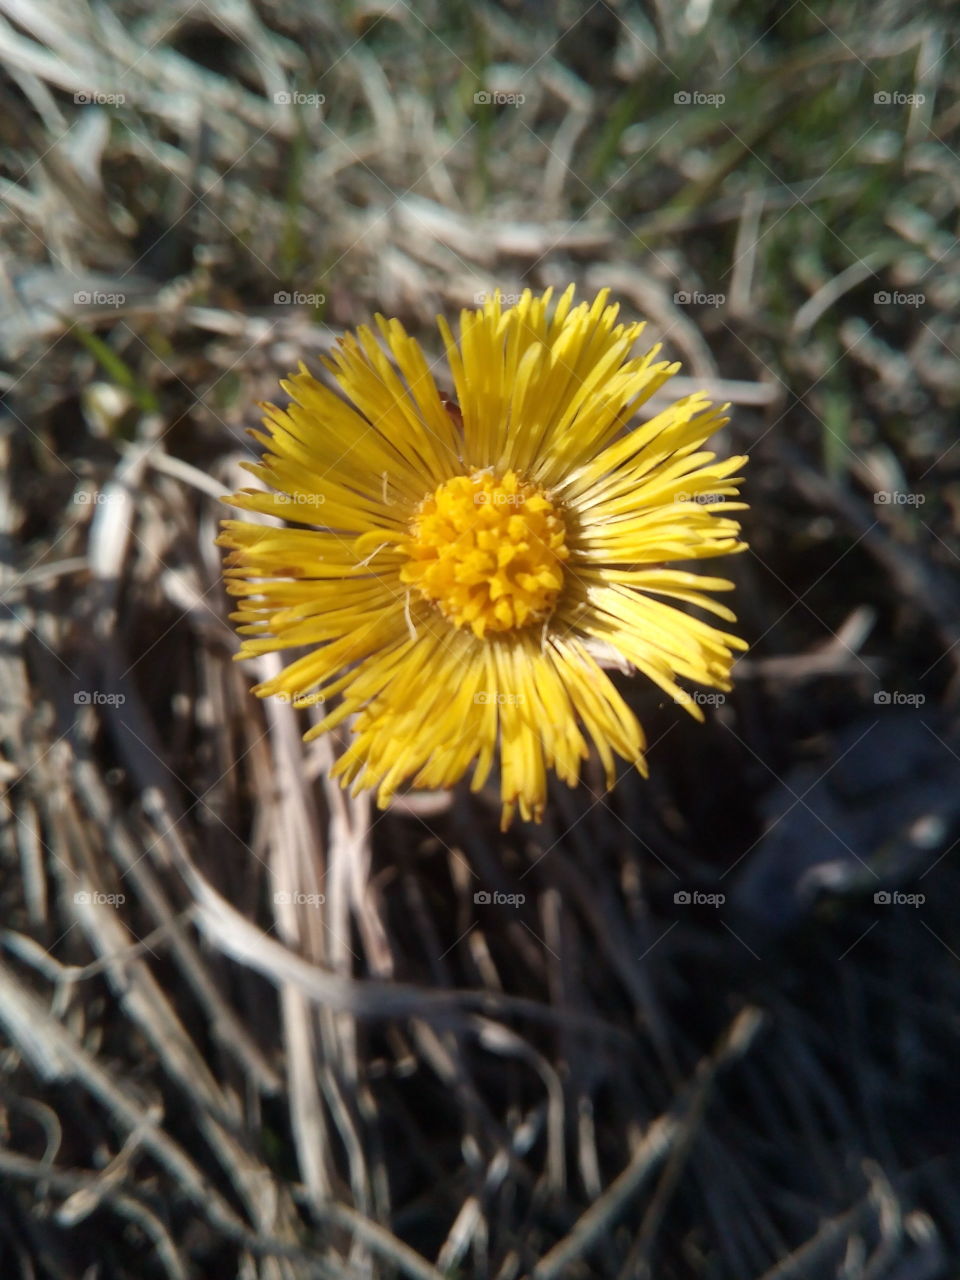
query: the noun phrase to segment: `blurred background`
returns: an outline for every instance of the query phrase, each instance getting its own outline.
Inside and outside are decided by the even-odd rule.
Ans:
[[[0,913],[0,1275],[40,1280],[361,1277],[935,1280],[960,1274],[958,1127],[960,515],[960,15],[949,3],[663,0],[305,3],[0,0],[0,723],[3,796]],[[684,368],[670,394],[704,388],[732,410],[718,450],[750,453],[746,553],[727,564],[749,653],[735,667],[733,693],[703,697],[704,727],[628,674],[618,678],[651,739],[649,783],[625,771],[609,795],[593,762],[580,789],[555,788],[545,824],[499,832],[497,791],[406,794],[382,814],[327,780],[338,741],[301,745],[309,713],[249,696],[274,660],[238,666],[214,539],[264,401],[300,359],[314,372],[339,333],[380,313],[399,317],[437,359],[436,314],[572,280],[583,297],[604,286]]]

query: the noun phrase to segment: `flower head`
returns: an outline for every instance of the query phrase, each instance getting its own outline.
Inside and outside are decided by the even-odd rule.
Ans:
[[[471,768],[473,789],[483,786],[498,755],[504,827],[518,808],[525,819],[542,817],[548,769],[575,786],[592,739],[612,787],[616,755],[646,773],[643,729],[594,655],[597,641],[613,649],[698,719],[703,713],[677,678],[728,690],[733,653],[745,643],[676,607],[689,604],[731,623],[735,615],[706,593],[731,589],[732,583],[674,566],[741,550],[736,499],[742,456],[720,460],[700,447],[726,420],[701,393],[681,398],[641,425],[630,425],[638,409],[680,366],[657,359],[659,347],[632,356],[642,323],[620,324],[607,292],[574,307],[572,286],[551,307],[551,290],[504,310],[499,295],[461,316],[459,342],[439,319],[458,403],[441,396],[420,347],[396,320],[376,319],[391,360],[368,327],[343,337],[327,367],[341,395],[302,369],[281,385],[292,401],[284,411],[267,405],[266,433],[253,433],[268,452],[248,469],[275,492],[246,489],[228,499],[234,506],[287,520],[297,529],[225,520],[228,590],[240,599],[241,658],[294,648],[306,651],[255,693],[295,695],[302,705],[337,700],[307,739],[352,719],[352,740],[333,771],[356,789],[376,787],[383,806],[398,786],[449,787]]]

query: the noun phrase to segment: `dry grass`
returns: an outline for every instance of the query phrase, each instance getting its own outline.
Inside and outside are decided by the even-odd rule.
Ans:
[[[2,317],[0,656],[4,801],[0,954],[0,1275],[35,1278],[382,1277],[935,1280],[957,1272],[957,1059],[960,742],[954,703],[960,659],[957,220],[960,202],[955,18],[899,4],[789,7],[773,27],[759,5],[613,6],[544,15],[536,5],[151,5],[0,1],[0,193]],[[546,823],[498,834],[496,794],[409,794],[382,815],[328,782],[336,741],[301,745],[307,712],[249,696],[253,671],[239,668],[213,541],[260,399],[274,397],[277,377],[377,310],[400,316],[436,353],[430,323],[496,286],[507,293],[574,279],[587,291],[607,284],[704,386],[735,405],[731,447],[751,451],[751,554],[734,567],[750,654],[739,666],[737,691],[699,727],[624,676],[653,742],[651,781],[555,790]],[[876,904],[875,891],[924,894],[922,907]],[[521,107],[475,103],[476,91],[524,94]],[[721,908],[678,903],[682,892],[724,893]],[[675,102],[674,93],[725,94],[723,105]],[[881,292],[924,295],[920,305],[876,301]],[[875,503],[876,490],[914,495],[910,502]],[[924,101],[874,103],[877,90]],[[681,294],[724,296],[691,308]]]

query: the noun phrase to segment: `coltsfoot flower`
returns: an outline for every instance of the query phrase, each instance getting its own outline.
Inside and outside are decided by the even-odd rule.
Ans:
[[[317,381],[304,367],[281,386],[293,402],[284,410],[266,405],[263,461],[247,468],[275,492],[245,489],[227,500],[236,507],[284,519],[298,528],[226,520],[219,543],[230,550],[225,571],[243,641],[240,659],[289,648],[305,651],[254,693],[331,705],[307,740],[351,720],[352,738],[333,771],[356,791],[375,787],[380,806],[405,782],[421,788],[449,787],[472,768],[472,788],[483,786],[499,756],[503,827],[518,809],[525,820],[542,818],[549,770],[573,787],[593,741],[611,787],[618,756],[646,775],[642,726],[593,654],[611,648],[698,719],[702,709],[677,679],[728,690],[733,653],[746,644],[676,606],[692,606],[734,623],[733,613],[709,595],[733,584],[675,566],[741,550],[736,497],[743,457],[719,459],[701,446],[727,420],[700,392],[679,399],[646,422],[630,426],[638,410],[680,367],[658,359],[659,347],[631,356],[642,323],[620,324],[607,292],[574,307],[572,285],[551,307],[551,290],[505,309],[498,296],[461,315],[459,342],[441,317],[439,325],[456,391],[455,406],[440,394],[422,351],[397,320],[376,319],[389,356],[368,327],[343,337],[327,366],[342,395]]]

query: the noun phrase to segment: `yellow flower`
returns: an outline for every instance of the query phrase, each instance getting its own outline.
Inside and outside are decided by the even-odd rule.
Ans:
[[[701,393],[683,397],[641,425],[628,426],[639,408],[680,366],[657,359],[659,347],[631,356],[642,323],[621,324],[606,291],[575,307],[571,285],[551,309],[551,290],[504,310],[499,295],[461,318],[459,343],[439,319],[458,403],[440,395],[420,347],[396,320],[376,320],[393,362],[366,326],[342,339],[327,366],[342,396],[303,369],[281,385],[292,401],[286,410],[266,406],[263,462],[247,466],[276,493],[245,489],[228,502],[305,527],[287,528],[225,520],[228,591],[240,597],[241,658],[294,647],[306,652],[254,691],[261,696],[281,694],[305,705],[338,699],[307,739],[352,718],[353,738],[333,771],[356,790],[376,786],[381,807],[401,784],[432,788],[452,786],[473,765],[472,787],[483,786],[499,753],[503,821],[542,818],[549,769],[573,787],[592,739],[612,787],[616,754],[646,774],[643,729],[595,657],[596,641],[613,649],[698,719],[701,708],[676,678],[728,690],[733,651],[745,643],[676,607],[678,601],[735,622],[731,611],[704,593],[729,589],[733,584],[668,565],[743,550],[734,512],[742,457],[719,460],[701,444],[726,421]]]

